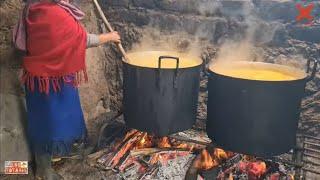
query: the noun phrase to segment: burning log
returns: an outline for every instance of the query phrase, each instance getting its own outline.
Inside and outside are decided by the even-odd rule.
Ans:
[[[130,139],[137,133],[139,132],[135,129],[133,129],[129,131],[125,136],[114,148],[116,150],[120,148],[125,143]]]
[[[170,151],[174,151],[189,152],[189,150],[188,149],[172,148],[145,148],[143,149],[137,149],[130,151],[130,156],[136,156],[147,155],[151,155],[156,153],[160,153],[165,151],[169,152]]]
[[[170,148],[171,146],[170,142],[168,137],[163,137],[163,139],[162,137],[158,143],[158,147],[161,148]]]
[[[135,147],[134,148],[134,149],[149,148],[153,145],[152,137],[147,134],[148,133],[143,133],[143,134],[140,140],[137,142]]]
[[[134,136],[125,143],[121,148],[114,156],[111,160],[108,165],[109,167],[113,168],[118,164],[121,159],[129,150],[133,148],[135,144],[141,135],[143,133],[139,132],[138,133],[134,133]]]

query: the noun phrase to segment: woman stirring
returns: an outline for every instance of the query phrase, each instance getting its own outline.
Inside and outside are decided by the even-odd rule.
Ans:
[[[36,168],[36,177],[42,179],[62,179],[62,177],[53,170],[51,166],[51,160],[52,156],[64,156],[69,154],[72,145],[75,141],[83,139],[86,135],[86,128],[79,98],[77,86],[88,79],[86,74],[85,57],[86,48],[100,45],[109,42],[120,43],[120,37],[117,32],[113,32],[99,35],[87,34],[85,30],[79,21],[84,17],[84,13],[73,4],[67,0],[27,0],[26,5],[19,22],[14,31],[13,39],[17,48],[26,52],[26,55],[23,60],[23,66],[24,72],[22,77],[22,81],[26,88],[26,98],[28,117],[28,135],[32,150],[35,156]]]

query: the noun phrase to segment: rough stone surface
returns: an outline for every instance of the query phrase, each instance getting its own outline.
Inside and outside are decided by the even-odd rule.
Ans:
[[[25,105],[24,98],[20,96],[10,94],[6,94],[0,93],[0,147],[1,145],[0,154],[0,172],[4,172],[4,161],[9,160],[16,160],[25,161],[30,159],[29,148],[26,139],[26,112],[22,110],[25,109]],[[20,111],[15,110],[19,109]]]
[[[11,47],[11,28],[17,20],[18,12],[21,7],[19,0],[14,0],[10,1],[0,1],[0,15],[1,19],[0,24],[1,29],[0,30],[0,71],[0,172],[4,172],[4,160],[29,160],[30,156],[25,134],[26,114],[23,92],[19,82],[18,77],[21,61],[21,56]]]
[[[114,67],[105,66],[106,57],[105,54],[105,47],[95,47],[87,50],[86,55],[86,62],[89,82],[80,86],[80,95],[81,103],[86,121],[89,132],[91,135],[91,131],[96,131],[91,128],[93,125],[95,117],[96,118],[103,114],[110,112],[110,100],[109,85],[106,77],[104,73]],[[99,22],[93,7],[92,3],[83,2],[79,5],[83,8],[81,9],[87,14],[83,22],[88,32],[91,33],[99,34],[100,32]]]

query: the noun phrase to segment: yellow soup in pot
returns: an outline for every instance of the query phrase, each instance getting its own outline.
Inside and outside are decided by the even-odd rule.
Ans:
[[[307,75],[302,71],[289,67],[286,66],[267,63],[252,62],[248,62],[246,63],[241,63],[227,64],[214,66],[214,65],[210,67],[211,68],[209,69],[218,74],[229,76],[237,78],[253,80],[268,81],[288,81],[300,79],[304,78]]]
[[[158,68],[159,58],[161,56],[167,56],[178,57],[179,59],[179,68],[185,68],[197,66],[201,64],[202,64],[202,60],[200,58],[187,54],[180,53],[171,51],[140,51],[142,52],[137,52],[129,53],[127,54],[129,61],[128,63],[132,65],[143,67],[154,68]],[[165,58],[161,60],[161,68],[164,69],[175,69],[178,62],[174,59],[169,58]]]

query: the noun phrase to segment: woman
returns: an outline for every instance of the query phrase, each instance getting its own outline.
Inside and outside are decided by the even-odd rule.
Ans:
[[[120,43],[120,37],[117,32],[113,32],[99,35],[87,34],[85,30],[79,21],[85,14],[67,0],[54,1],[46,0],[27,0],[26,5],[19,22],[14,31],[14,41],[17,48],[26,51],[26,55],[23,60],[23,65],[24,73],[22,77],[22,81],[26,88],[26,99],[28,114],[28,133],[31,146],[35,156],[36,164],[36,177],[43,179],[62,179],[51,167],[51,158],[55,155],[60,156],[67,155],[70,151],[72,144],[76,141],[82,139],[86,134],[86,129],[79,98],[77,86],[81,83],[87,81],[87,77],[85,63],[85,48],[96,46],[109,42]]]

